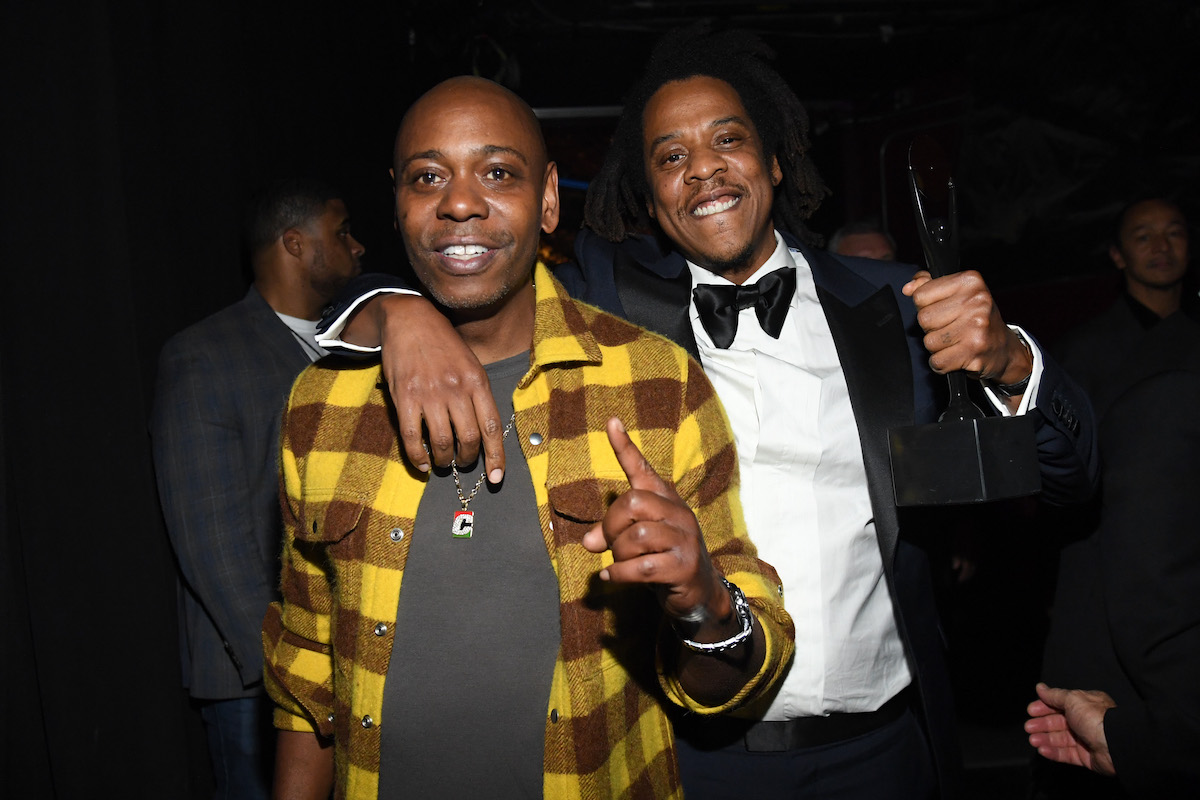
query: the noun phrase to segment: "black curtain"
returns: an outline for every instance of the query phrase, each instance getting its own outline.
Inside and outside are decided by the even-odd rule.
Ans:
[[[0,717],[4,730],[0,795],[44,798],[202,798],[211,790],[203,733],[179,681],[175,567],[158,506],[146,427],[158,350],[169,335],[242,296],[248,283],[239,244],[240,209],[249,192],[268,179],[290,175],[318,175],[343,187],[371,264],[395,263],[387,172],[394,126],[409,97],[406,80],[391,82],[394,97],[374,97],[364,74],[402,75],[398,49],[381,46],[392,35],[386,13],[370,23],[331,6],[233,3],[132,4],[113,1],[87,4],[4,3],[0,11],[0,94],[5,146],[0,150],[2,346],[0,353],[2,548],[0,552]]]

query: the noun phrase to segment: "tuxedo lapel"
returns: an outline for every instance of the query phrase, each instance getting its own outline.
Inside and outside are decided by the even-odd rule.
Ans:
[[[699,361],[699,355],[689,316],[691,284],[691,276],[682,257],[673,255],[651,265],[644,265],[619,248],[614,259],[614,279],[625,318],[638,325],[662,335],[682,346]]]
[[[860,437],[877,534],[886,567],[890,572],[898,534],[898,527],[888,445],[888,428],[914,424],[914,413],[912,364],[904,328],[904,321],[893,289],[887,285],[877,288],[823,253],[804,251],[814,274],[819,300],[830,327],[845,378]]]

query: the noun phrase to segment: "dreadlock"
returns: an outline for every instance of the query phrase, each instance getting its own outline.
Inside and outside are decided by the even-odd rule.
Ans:
[[[776,226],[816,245],[816,238],[805,223],[829,192],[807,154],[810,145],[808,116],[800,100],[768,62],[775,53],[755,35],[747,31],[713,31],[711,21],[704,21],[667,33],[652,52],[645,74],[630,91],[604,164],[588,189],[585,207],[585,225],[614,243],[652,226],[646,208],[650,192],[643,160],[643,118],[646,105],[662,85],[698,76],[716,78],[729,84],[738,94],[760,138],[765,159],[777,158],[783,176],[774,196],[773,221]]]

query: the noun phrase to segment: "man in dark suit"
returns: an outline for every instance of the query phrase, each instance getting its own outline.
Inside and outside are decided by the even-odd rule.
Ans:
[[[273,186],[252,202],[246,230],[255,280],[243,299],[177,334],[162,349],[151,427],[156,475],[167,528],[180,570],[181,655],[184,684],[199,703],[209,742],[218,797],[267,797],[274,738],[262,684],[261,625],[268,606],[277,597],[278,553],[282,535],[278,502],[278,454],[281,412],[296,374],[323,353],[314,340],[316,323],[324,306],[357,273],[364,248],[351,236],[346,206],[333,190],[317,182],[293,181]]]
[[[1180,310],[1181,288],[1188,261],[1188,231],[1181,210],[1168,200],[1152,199],[1131,204],[1120,216],[1113,259],[1124,274],[1128,294],[1069,340],[1062,361],[1087,387],[1100,422],[1103,483],[1094,513],[1061,552],[1052,619],[1037,699],[1029,706],[1029,741],[1048,762],[1037,763],[1038,790],[1041,797],[1171,797],[1182,786],[1189,797],[1200,782],[1200,698],[1193,672],[1200,661],[1200,538],[1197,534],[1194,497],[1200,477],[1200,327]],[[1114,356],[1103,364],[1091,349],[1103,347]]]
[[[739,452],[743,505],[752,539],[782,576],[785,605],[797,623],[797,656],[779,694],[745,719],[703,722],[684,717],[676,725],[680,771],[687,797],[926,797],[951,790],[958,755],[927,560],[902,534],[887,449],[887,429],[937,418],[936,371],[963,369],[986,381],[1002,411],[1034,414],[1045,496],[1059,502],[1084,499],[1095,481],[1088,403],[1056,367],[1004,323],[979,275],[965,273],[936,280],[900,264],[834,256],[809,246],[805,222],[827,191],[807,158],[807,117],[796,96],[765,62],[763,45],[748,35],[689,30],[667,38],[654,52],[648,72],[631,93],[602,171],[589,189],[585,228],[576,239],[576,259],[555,272],[574,295],[672,338],[699,358],[729,413]],[[362,345],[384,338],[384,360],[408,453],[415,465],[471,456],[481,443],[493,478],[503,469],[495,444],[500,419],[477,393],[478,372],[457,355],[463,346],[435,324],[423,299],[395,296],[367,304],[348,335]],[[419,435],[422,421],[429,431],[429,455]]]
[[[1160,322],[1184,308],[1184,281],[1188,266],[1188,231],[1186,218],[1176,203],[1164,197],[1149,197],[1129,203],[1117,216],[1108,255],[1122,276],[1123,292],[1108,309],[1068,332],[1054,350],[1059,362],[1097,404],[1104,403],[1104,392],[1123,391],[1127,386],[1114,383],[1115,367],[1129,360],[1143,336]]]

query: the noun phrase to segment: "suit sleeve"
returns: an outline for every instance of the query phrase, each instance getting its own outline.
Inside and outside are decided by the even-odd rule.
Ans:
[[[1033,410],[1029,412],[1034,418],[1035,432],[1042,483],[1042,500],[1055,505],[1068,505],[1086,502],[1094,493],[1099,481],[1099,456],[1096,432],[1096,423],[1091,404],[1086,394],[1043,348],[1043,369]]]
[[[679,357],[685,361],[686,386],[680,422],[675,434],[674,484],[682,499],[695,512],[711,560],[718,571],[743,591],[755,616],[755,624],[763,629],[767,651],[761,668],[729,702],[717,708],[707,707],[688,696],[674,675],[660,671],[661,685],[671,699],[691,711],[704,714],[720,713],[747,704],[761,697],[783,679],[794,652],[794,624],[783,607],[780,581],[773,567],[760,560],[748,536],[741,507],[737,458],[731,430],[722,405],[699,364],[679,351]],[[660,645],[660,666],[671,661],[663,656],[679,647],[678,638],[666,623]]]
[[[1200,785],[1200,685],[1195,676],[1200,657],[1200,543],[1195,514],[1195,495],[1200,482],[1200,373],[1172,372],[1142,381],[1107,412],[1102,433],[1105,467],[1102,521],[1099,536],[1101,573],[1106,601],[1105,613],[1118,661],[1136,690],[1137,698],[1123,699],[1106,714],[1104,728],[1120,783],[1134,796],[1167,796],[1176,785]]]
[[[223,638],[226,649],[246,688],[261,681],[260,632],[263,614],[274,597],[273,576],[264,569],[256,535],[250,483],[247,479],[244,433],[235,395],[227,377],[211,359],[212,348],[170,342],[162,355],[151,428],[156,476],[168,532],[183,577]]]

